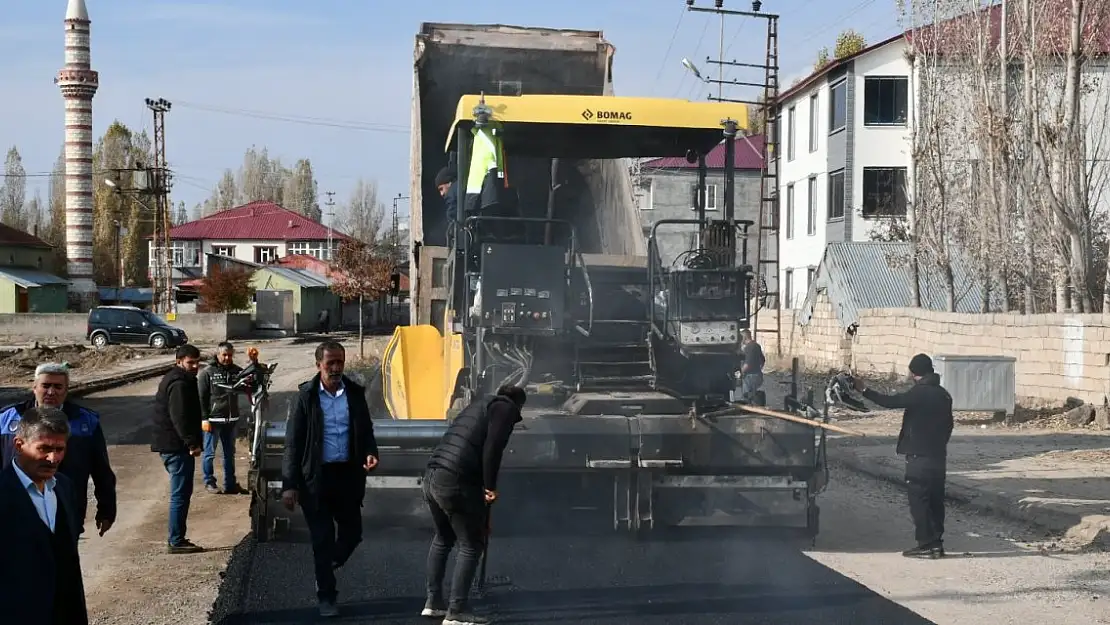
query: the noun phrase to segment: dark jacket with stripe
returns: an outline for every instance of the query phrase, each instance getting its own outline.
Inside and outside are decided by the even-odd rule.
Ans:
[[[71,625],[86,625],[88,621],[83,583],[80,567],[77,530],[79,525],[74,508],[74,486],[64,473],[56,474],[55,492],[58,502],[58,511],[53,534],[40,518],[34,504],[10,463],[0,471],[0,535],[5,539],[0,562],[0,622],[23,625],[56,625],[59,621]]]
[[[503,452],[509,441],[514,424],[522,420],[519,406],[505,396],[489,396],[475,401],[461,411],[452,421],[434,450],[427,467],[445,470],[457,476],[460,484],[495,490]]]
[[[283,490],[293,490],[316,497],[321,491],[321,469],[324,447],[324,417],[319,395],[321,380],[319,372],[313,378],[299,386],[294,408],[286,424],[286,435],[282,467]],[[348,404],[349,423],[348,430],[348,462],[354,467],[362,467],[368,455],[378,456],[378,449],[364,387],[345,376],[342,380]],[[365,484],[363,480],[362,485],[364,495]]]
[[[105,438],[98,413],[67,400],[61,407],[68,419],[71,432],[65,457],[58,471],[71,480],[77,496],[75,514],[82,527],[87,510],[87,486],[91,477],[97,503],[96,520],[114,522],[117,514],[116,477],[111,467]],[[0,468],[5,468],[12,462],[14,455],[14,436],[23,414],[36,403],[33,398],[4,408],[0,413]]]

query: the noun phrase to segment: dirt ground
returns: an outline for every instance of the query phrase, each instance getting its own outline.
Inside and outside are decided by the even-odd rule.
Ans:
[[[168,480],[158,455],[150,452],[148,429],[150,407],[159,379],[154,379],[84,397],[78,401],[100,412],[108,441],[110,459],[117,475],[118,517],[115,525],[103,538],[97,535],[90,520],[80,545],[87,600],[92,624],[109,625],[205,624],[231,551],[249,532],[248,495],[211,495],[204,491],[199,457],[188,525],[188,538],[207,549],[204,553],[172,556],[165,553]],[[283,340],[262,348],[261,361],[280,363],[271,388],[272,409],[283,412],[296,387],[314,373],[314,342],[295,344]],[[237,478],[242,485],[246,480],[245,442],[237,444]],[[373,342],[378,354],[389,337],[375,337]],[[343,340],[349,354],[357,353],[357,341]],[[217,449],[216,477],[222,483],[220,456]],[[90,519],[96,501],[90,500]],[[165,601],[153,598],[173,598]]]
[[[32,383],[34,370],[38,365],[47,362],[67,362],[77,375],[84,375],[127,360],[142,359],[172,354],[173,349],[134,348],[121,345],[112,345],[100,350],[80,344],[28,347],[15,351],[0,352],[0,386],[20,386]]]

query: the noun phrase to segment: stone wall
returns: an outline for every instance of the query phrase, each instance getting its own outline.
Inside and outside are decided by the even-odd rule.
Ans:
[[[868,309],[860,311],[859,323],[855,335],[850,335],[840,327],[828,298],[822,293],[809,324],[801,327],[795,323],[794,311],[784,311],[782,318],[782,359],[798,356],[806,369],[824,370],[849,366],[856,370],[884,374],[904,374],[910,357],[920,352],[933,356],[944,355],[1010,356],[1016,358],[1017,395],[1057,400],[1072,396],[1100,405],[1110,392],[1110,315],[1049,314],[1037,315],[1003,314],[956,314],[917,309]],[[776,355],[776,335],[765,330],[774,328],[775,313],[764,311],[758,317],[757,336],[769,357]]]
[[[33,341],[57,344],[64,343],[86,343],[87,314],[66,313],[50,314],[28,313],[0,314],[0,341],[9,345],[23,345]],[[249,337],[253,330],[250,314],[200,313],[179,314],[169,325],[183,329],[192,343],[209,344],[224,340]]]

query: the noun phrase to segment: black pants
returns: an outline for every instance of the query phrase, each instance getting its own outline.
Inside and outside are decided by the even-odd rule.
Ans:
[[[428,597],[438,602],[442,601],[444,580],[448,555],[457,542],[459,548],[456,559],[448,608],[450,612],[462,612],[467,608],[469,594],[486,541],[486,521],[487,511],[483,491],[480,487],[461,484],[453,474],[444,470],[432,468],[427,471],[423,485],[423,494],[431,513],[435,527],[435,534],[429,551],[427,563],[427,589]]]
[[[915,535],[918,546],[933,546],[941,543],[944,530],[945,504],[946,458],[911,455],[907,455],[905,478],[907,483],[910,512],[915,526]]]
[[[334,567],[346,562],[362,539],[361,505],[365,492],[366,473],[360,467],[348,464],[333,463],[321,465],[322,487],[317,495],[302,494],[301,505],[311,538],[318,600],[335,601],[337,597],[336,582]]]

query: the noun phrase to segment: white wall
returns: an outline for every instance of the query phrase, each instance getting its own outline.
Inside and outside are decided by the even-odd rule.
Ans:
[[[854,79],[855,98],[853,110],[855,120],[853,181],[852,188],[853,205],[848,208],[852,215],[852,241],[868,241],[876,220],[862,218],[863,182],[863,168],[868,167],[907,167],[907,182],[911,179],[911,165],[913,102],[912,68],[905,56],[908,46],[902,38],[862,55],[854,61]],[[865,80],[869,77],[905,77],[909,81],[907,123],[899,126],[864,126]]]
[[[780,207],[780,279],[782,303],[786,301],[786,271],[793,268],[793,279],[791,301],[793,307],[797,307],[804,299],[808,286],[806,282],[807,269],[818,265],[823,255],[826,243],[827,206],[828,120],[828,96],[827,81],[822,78],[784,104],[782,115],[783,145],[781,149],[779,187]],[[807,232],[809,192],[809,179],[816,175],[816,193],[813,199],[816,213],[814,235]],[[817,94],[816,133],[816,150],[811,153],[809,143],[810,97]],[[787,112],[790,106],[795,106],[794,159],[788,159]],[[793,236],[787,239],[788,188],[794,184],[794,215]]]
[[[195,246],[199,244],[200,254],[197,264],[187,264],[183,266],[201,267],[206,270],[205,255],[215,253],[215,249],[224,246],[234,246],[233,258],[247,262],[255,263],[255,247],[275,247],[277,252],[277,258],[281,258],[290,254],[290,242],[283,240],[204,240],[202,241],[175,241],[171,243],[183,244]],[[152,267],[154,260],[153,249],[155,249],[151,240],[148,244]],[[318,242],[321,247],[326,247],[326,240]],[[335,240],[333,247],[338,245]]]

